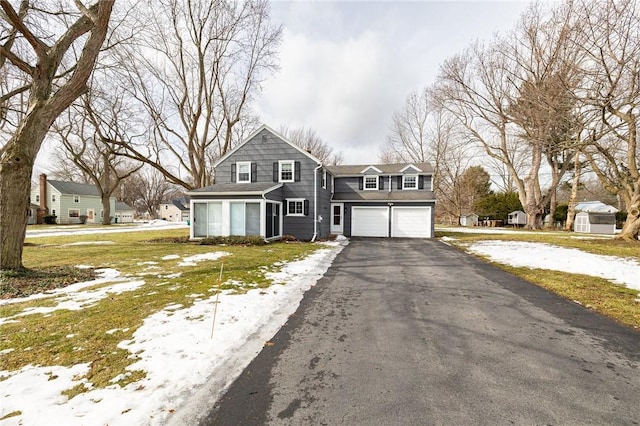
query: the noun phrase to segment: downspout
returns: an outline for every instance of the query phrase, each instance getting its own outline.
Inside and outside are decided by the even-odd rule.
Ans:
[[[318,232],[317,231],[318,220],[317,219],[317,175],[318,170],[322,168],[322,164],[319,164],[314,170],[314,219],[313,224],[314,222],[314,233],[311,242],[313,242],[316,240]]]
[[[267,201],[265,193],[263,192],[261,195],[263,200],[264,200],[265,211],[266,211],[266,207]],[[265,236],[263,237],[265,241],[267,241],[266,236],[266,213],[264,217],[265,217]]]

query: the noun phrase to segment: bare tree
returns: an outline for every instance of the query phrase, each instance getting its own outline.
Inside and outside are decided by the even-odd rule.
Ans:
[[[79,0],[72,3],[76,6],[73,11],[68,4],[39,4],[35,7],[28,1],[21,1],[18,11],[8,0],[0,0],[0,72],[8,76],[19,74],[18,78],[7,77],[4,84],[8,91],[3,93],[0,101],[3,111],[0,117],[3,134],[10,136],[2,141],[0,152],[0,270],[23,270],[22,259],[23,245],[26,229],[32,168],[41,145],[54,120],[84,91],[107,33],[114,0],[97,1],[92,5],[85,5]],[[67,54],[73,46],[81,45],[81,54],[77,61],[69,61]]]
[[[137,26],[141,28],[127,52],[120,59],[131,87],[131,95],[144,107],[148,121],[148,140],[121,144],[131,158],[147,163],[161,172],[168,181],[188,189],[206,186],[214,181],[212,163],[231,149],[239,141],[237,129],[246,130],[242,123],[246,118],[252,123],[254,117],[249,107],[263,80],[277,68],[276,51],[281,39],[281,27],[274,26],[269,22],[270,4],[265,0],[253,0],[238,2],[215,0],[208,2],[192,0],[158,0],[139,5],[143,12]]]
[[[569,43],[574,32],[571,4],[556,9],[547,18],[538,5],[533,5],[523,17],[514,33],[507,37],[497,38],[489,47],[476,43],[462,55],[458,55],[445,62],[441,69],[438,91],[442,105],[458,118],[466,130],[470,138],[480,143],[489,157],[503,164],[510,174],[528,218],[528,228],[541,228],[544,210],[567,167],[565,147],[576,140],[566,135],[572,133],[566,129],[560,132],[557,123],[547,120],[562,108],[572,109],[564,104],[569,92],[565,85],[573,82],[572,76],[566,75],[576,69],[565,64],[576,59]],[[541,185],[540,172],[545,157],[554,177],[546,188]],[[518,169],[524,155],[529,162],[526,171]]]
[[[102,225],[109,225],[111,221],[110,199],[119,187],[120,182],[139,170],[143,164],[139,162],[134,163],[124,156],[118,154],[119,142],[132,140],[136,135],[131,135],[127,119],[131,112],[127,109],[122,97],[116,96],[112,91],[111,96],[101,96],[100,91],[96,87],[81,97],[81,101],[67,110],[54,125],[55,131],[65,149],[62,164],[70,162],[78,168],[83,176],[97,188],[103,208]]]
[[[410,93],[402,108],[393,115],[391,128],[385,144],[381,148],[380,160],[386,162],[430,162],[434,169],[434,191],[439,202],[436,206],[436,216],[441,220],[447,220],[451,223],[456,223],[464,208],[461,204],[461,198],[456,190],[459,178],[470,165],[475,147],[468,143],[468,138],[461,133],[458,124],[451,114],[435,101],[438,96],[434,87],[429,87],[419,92]]]
[[[640,98],[640,40],[637,35],[640,30],[640,15],[636,1],[630,0],[617,1],[602,0],[597,2],[582,2],[582,12],[581,17],[584,22],[584,36],[586,41],[580,45],[589,59],[584,65],[587,76],[583,100],[586,104],[596,109],[599,122],[591,122],[590,142],[584,150],[591,167],[606,188],[621,199],[628,214],[619,238],[637,241],[640,229],[640,179],[638,133]]]
[[[387,137],[385,145],[381,147],[380,160],[387,162],[423,162],[430,161],[434,153],[431,129],[433,125],[433,108],[427,89],[417,92],[413,92],[407,98],[403,107],[393,115],[390,133]]]
[[[335,152],[332,147],[322,140],[314,129],[302,127],[291,129],[285,126],[281,126],[280,133],[291,142],[319,159],[323,164],[330,165],[337,165],[343,162],[343,156],[342,152]]]
[[[128,178],[123,181],[119,189],[119,198],[140,212],[147,212],[151,218],[157,218],[157,213],[162,202],[167,199],[177,198],[183,195],[180,191],[178,187],[166,181],[163,175],[158,170],[148,166],[138,171]]]

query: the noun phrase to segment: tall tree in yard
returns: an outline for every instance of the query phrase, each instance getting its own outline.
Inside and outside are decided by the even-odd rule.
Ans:
[[[570,2],[550,13],[533,4],[522,18],[513,34],[508,37],[498,38],[488,46],[476,44],[464,53],[449,60],[442,66],[438,84],[441,104],[460,120],[470,139],[479,143],[489,157],[503,164],[510,174],[528,218],[528,228],[539,229],[542,225],[543,212],[548,200],[568,166],[564,158],[574,139],[567,137],[570,131],[560,131],[557,123],[548,120],[569,109],[573,106],[565,100],[570,99],[571,85],[578,78],[573,74],[579,71],[570,65],[576,60],[577,50],[571,42],[575,33],[575,16]],[[545,158],[555,177],[545,189],[541,183],[541,171]],[[518,169],[523,155],[528,159],[528,167],[524,170]]]
[[[100,96],[100,89],[94,88],[80,98],[78,103],[67,110],[53,126],[64,148],[63,154],[59,156],[60,164],[72,163],[79,169],[87,182],[95,185],[101,198],[103,209],[102,225],[109,225],[111,221],[110,198],[118,189],[122,181],[141,169],[143,163],[133,161],[117,153],[121,146],[115,141],[131,140],[135,136],[135,130],[128,127],[131,121],[126,119],[132,112],[128,109],[122,97],[118,95],[118,89],[114,88],[109,96]]]
[[[595,2],[584,2],[582,10],[583,29],[586,42],[580,45],[589,59],[584,66],[587,79],[583,92],[583,102],[595,109],[600,122],[592,122],[590,141],[584,151],[591,167],[607,190],[621,199],[628,214],[619,238],[637,241],[640,230],[640,167],[638,163],[640,156],[640,148],[638,144],[638,129],[640,122],[640,21],[640,13],[637,2],[633,0],[614,1],[602,0]]]
[[[128,49],[122,53],[119,63],[127,77],[132,96],[142,105],[149,123],[148,139],[120,143],[129,157],[148,164],[161,172],[168,181],[188,189],[203,187],[213,183],[213,163],[232,148],[243,135],[238,130],[252,131],[243,122],[253,123],[254,116],[250,108],[251,102],[260,90],[262,81],[277,69],[277,50],[281,37],[281,27],[270,24],[270,4],[265,0],[251,0],[239,2],[223,0],[202,1],[192,0],[155,0],[139,4],[140,18],[134,25],[141,29],[132,38]]]
[[[0,118],[3,135],[0,151],[0,270],[19,270],[23,268],[22,261],[23,244],[26,230],[32,170],[36,156],[46,135],[55,119],[76,99],[86,91],[86,83],[92,72],[98,55],[106,37],[114,0],[98,1],[91,5],[85,5],[79,0],[74,1],[75,9],[66,3],[40,3],[36,6],[27,0],[22,0],[17,8],[14,1],[0,0],[0,72],[5,90],[0,98]],[[76,62],[70,62],[68,54],[74,48],[82,51]]]

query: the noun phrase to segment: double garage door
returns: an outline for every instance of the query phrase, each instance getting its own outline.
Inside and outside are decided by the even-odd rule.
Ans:
[[[351,213],[351,236],[380,237],[431,238],[431,207],[406,207],[402,206],[392,207],[361,207],[353,206]]]

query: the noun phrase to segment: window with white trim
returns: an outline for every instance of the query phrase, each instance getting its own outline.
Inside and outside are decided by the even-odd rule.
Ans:
[[[80,213],[80,210],[78,209],[70,209],[69,208],[68,213],[69,218],[78,218]]]
[[[279,182],[294,182],[294,171],[295,165],[294,161],[279,161]]]
[[[236,183],[251,183],[251,162],[236,162]]]
[[[74,203],[78,203],[80,202],[80,198],[79,195],[74,195],[73,197],[73,201]]]
[[[402,184],[403,182],[403,188],[401,189],[417,189],[418,187],[418,176],[416,175],[403,175],[403,179]]]
[[[323,170],[322,179],[322,188],[325,189],[327,188],[327,171],[325,170]]]
[[[52,194],[52,202],[56,202],[56,195],[54,194]]]
[[[287,199],[286,204],[287,208],[286,213],[289,216],[304,216],[304,199]]]
[[[379,180],[377,175],[366,175],[368,176],[364,176],[364,189],[367,190],[378,190],[378,180]]]

